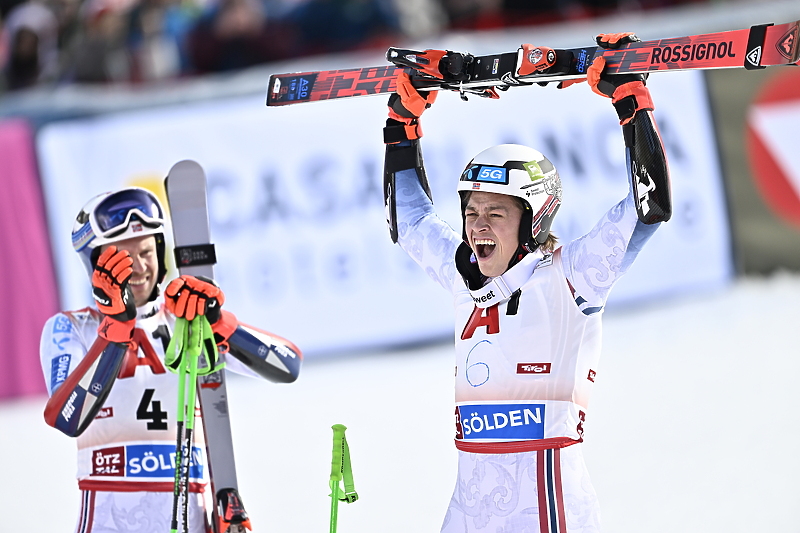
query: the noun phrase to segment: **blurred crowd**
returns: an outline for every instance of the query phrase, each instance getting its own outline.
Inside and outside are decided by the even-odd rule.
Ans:
[[[704,0],[0,0],[0,92],[18,90],[42,84],[87,83],[142,83],[215,72],[231,71],[269,62],[310,55],[395,46],[404,38],[419,38],[449,29],[485,29],[516,25],[529,25],[596,16],[622,9],[644,9]]]

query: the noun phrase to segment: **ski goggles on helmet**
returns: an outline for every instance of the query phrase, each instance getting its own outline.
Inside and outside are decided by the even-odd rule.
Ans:
[[[144,225],[152,228],[163,227],[163,213],[156,197],[148,191],[141,189],[127,189],[110,195],[101,201],[93,211],[95,227],[103,238],[110,238],[125,232],[134,216]]]

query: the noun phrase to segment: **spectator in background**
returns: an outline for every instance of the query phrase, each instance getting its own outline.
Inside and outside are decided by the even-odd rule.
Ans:
[[[80,8],[83,0],[47,0],[47,4],[56,17],[58,28],[58,47],[60,51],[66,49],[78,34],[81,27]]]
[[[187,47],[190,61],[195,73],[205,73],[236,70],[267,62],[290,58],[296,55],[296,43],[293,29],[280,21],[271,20],[258,0],[220,0],[218,4],[202,17],[188,35]]]
[[[130,80],[131,68],[130,55],[126,47],[126,17],[135,0],[85,0],[80,9],[82,26],[73,42],[65,52],[63,74],[64,80],[80,83],[102,83],[126,81]]]
[[[347,51],[362,48],[387,48],[393,45],[400,34],[400,22],[393,3],[389,0],[307,0],[290,11],[285,18],[298,28],[300,45],[297,51],[298,55],[308,55]]]
[[[57,21],[52,12],[42,4],[34,3],[24,3],[16,6],[9,12],[5,27],[5,31],[8,45],[6,62],[3,69],[2,86],[10,91],[31,87],[41,81],[55,79],[58,70]]]
[[[133,81],[151,81],[176,77],[191,68],[186,46],[186,39],[200,15],[200,7],[192,1],[170,0],[141,0],[131,11],[128,23],[128,42],[133,62]]]

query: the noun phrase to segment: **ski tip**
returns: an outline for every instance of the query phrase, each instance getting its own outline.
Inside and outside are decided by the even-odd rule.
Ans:
[[[184,173],[188,172],[193,173],[202,173],[204,176],[204,172],[202,167],[197,161],[186,159],[188,160],[183,160],[176,163],[171,167],[166,178],[165,179],[165,183],[169,178],[177,173]]]

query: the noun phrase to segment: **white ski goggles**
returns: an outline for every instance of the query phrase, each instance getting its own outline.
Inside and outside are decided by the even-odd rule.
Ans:
[[[164,217],[159,203],[156,197],[148,191],[141,189],[127,189],[110,195],[101,201],[93,211],[91,216],[95,219],[93,225],[99,232],[99,236],[106,238],[112,238],[125,232],[134,216],[144,225],[153,228],[157,228],[163,226]]]

